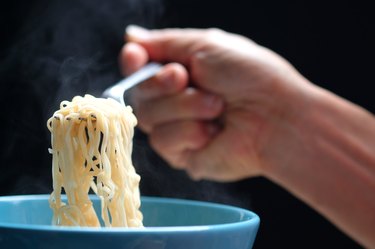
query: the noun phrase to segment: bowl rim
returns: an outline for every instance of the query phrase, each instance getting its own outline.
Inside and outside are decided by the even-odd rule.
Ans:
[[[76,232],[85,233],[121,233],[132,234],[137,233],[144,234],[176,232],[184,233],[185,232],[197,232],[211,230],[215,230],[238,229],[244,227],[250,227],[259,225],[260,221],[259,217],[255,212],[242,208],[230,205],[206,201],[202,201],[186,199],[166,197],[145,196],[141,196],[141,202],[146,201],[153,202],[179,204],[185,204],[195,206],[201,206],[214,208],[225,209],[239,213],[243,216],[246,216],[250,218],[244,220],[222,224],[200,225],[178,226],[173,226],[157,227],[149,226],[141,228],[112,228],[102,227],[98,228],[88,227],[80,227],[58,226],[31,224],[21,224],[5,222],[0,221],[0,229],[29,230],[44,232],[76,233]],[[14,195],[0,196],[0,204],[6,202],[13,201],[36,200],[48,200],[51,194],[31,194],[29,195]],[[90,195],[91,200],[100,199],[95,195]]]

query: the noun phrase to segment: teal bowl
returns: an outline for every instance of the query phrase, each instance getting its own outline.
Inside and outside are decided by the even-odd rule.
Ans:
[[[46,249],[57,248],[66,249],[75,248],[82,249],[86,248],[95,249],[195,249],[248,249],[252,248],[260,222],[259,216],[252,212],[244,209],[226,205],[204,202],[168,198],[148,197],[141,197],[142,205],[141,210],[144,216],[144,228],[140,229],[112,228],[96,228],[62,227],[51,226],[52,213],[48,201],[49,195],[23,195],[18,196],[8,196],[0,197],[0,249],[15,248],[31,248]],[[97,197],[92,197],[95,209],[99,208],[100,202]]]

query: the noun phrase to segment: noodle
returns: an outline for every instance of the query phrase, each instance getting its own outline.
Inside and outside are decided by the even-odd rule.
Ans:
[[[136,173],[131,160],[133,133],[137,121],[130,106],[124,106],[112,99],[96,98],[90,95],[76,96],[71,102],[65,101],[61,102],[60,109],[48,120],[47,125],[51,133],[52,174],[53,180],[53,190],[49,200],[53,213],[53,225],[100,227],[100,222],[89,197],[90,189],[101,199],[101,217],[106,227],[142,227],[142,214],[139,210],[140,204],[140,195],[139,188],[140,176]],[[67,198],[67,203],[62,202],[61,191],[65,191]]]

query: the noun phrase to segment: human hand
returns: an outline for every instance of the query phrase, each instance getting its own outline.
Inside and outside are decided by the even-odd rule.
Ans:
[[[286,189],[326,217],[334,224],[366,247],[375,249],[374,230],[374,218],[370,215],[375,208],[374,189],[374,159],[373,154],[375,131],[375,119],[372,113],[326,90],[312,84],[302,76],[285,60],[273,52],[243,37],[218,30],[170,29],[148,31],[133,27],[128,29],[128,42],[124,47],[120,56],[121,66],[126,74],[133,72],[149,60],[169,62],[157,76],[135,88],[132,94],[132,103],[139,121],[139,127],[148,134],[153,148],[173,166],[185,170],[195,179],[209,179],[219,181],[237,180],[253,176],[264,176]]]
[[[308,104],[310,84],[285,60],[273,52],[241,36],[214,29],[205,30],[185,29],[172,29],[148,31],[131,26],[127,33],[128,42],[124,47],[120,56],[121,67],[126,75],[133,72],[150,60],[162,62],[169,62],[157,76],[132,90],[131,102],[139,121],[139,127],[149,135],[150,142],[154,149],[175,168],[186,170],[193,178],[226,181],[267,174],[267,164],[286,163],[292,152],[289,150],[299,145],[291,138],[294,131],[291,127],[299,120],[295,117],[301,115],[300,108]]]

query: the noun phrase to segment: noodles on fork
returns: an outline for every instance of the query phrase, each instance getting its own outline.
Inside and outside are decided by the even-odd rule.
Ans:
[[[130,106],[124,106],[112,99],[95,98],[89,94],[83,97],[79,96],[74,97],[71,102],[67,101],[61,102],[60,109],[48,120],[47,125],[51,133],[52,174],[53,178],[53,191],[50,197],[50,205],[53,210],[53,224],[67,226],[81,226],[100,227],[100,222],[89,197],[90,189],[101,199],[101,218],[106,227],[142,227],[142,214],[140,210],[140,196],[139,187],[140,177],[135,171],[131,158],[134,129],[137,121]],[[67,197],[67,204],[60,197],[63,190]]]

